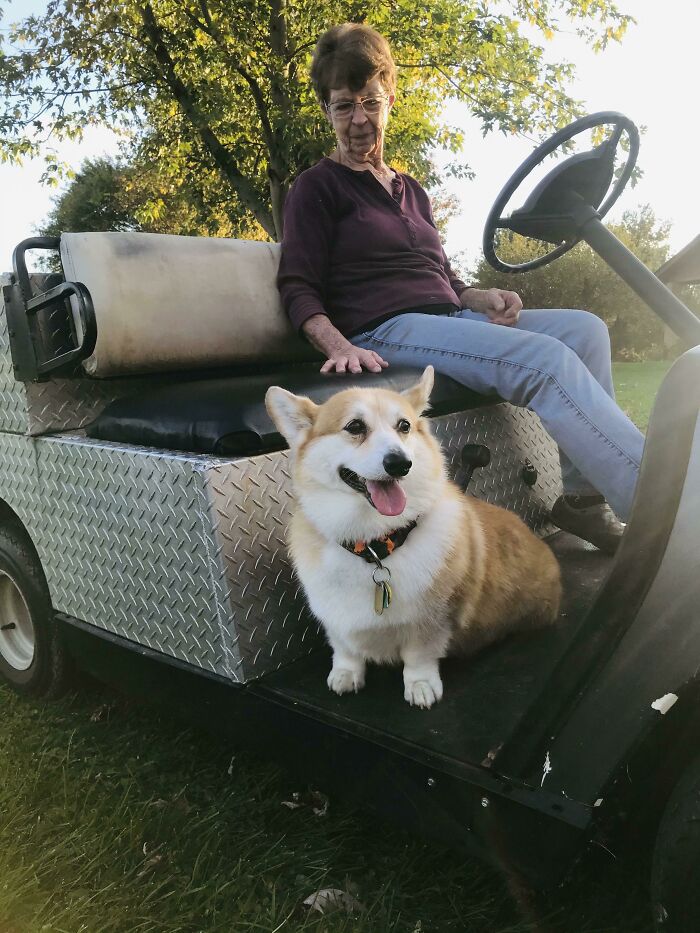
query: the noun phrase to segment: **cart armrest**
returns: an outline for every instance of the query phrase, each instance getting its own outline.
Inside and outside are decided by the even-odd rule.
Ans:
[[[56,237],[34,237],[22,241],[15,250],[13,256],[13,272],[11,284],[3,287],[3,297],[7,315],[9,338],[15,379],[25,382],[40,381],[50,373],[73,366],[77,361],[87,358],[93,351],[97,336],[95,316],[90,295],[86,287],[80,282],[64,282],[38,295],[34,294],[24,255],[31,249],[59,250],[60,239]]]

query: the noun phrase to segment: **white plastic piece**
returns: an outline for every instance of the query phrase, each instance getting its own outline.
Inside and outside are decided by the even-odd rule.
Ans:
[[[667,694],[654,701],[651,705],[652,709],[659,711],[663,716],[671,709],[678,699],[677,695],[668,692]]]
[[[547,751],[545,761],[543,767],[543,774],[541,782],[541,786],[543,786],[545,780],[548,775],[552,770],[551,762],[550,758],[549,751]]]

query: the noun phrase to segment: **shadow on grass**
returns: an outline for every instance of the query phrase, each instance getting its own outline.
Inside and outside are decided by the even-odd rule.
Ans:
[[[325,816],[316,815],[311,806],[285,807],[296,789],[273,765],[179,724],[155,709],[93,686],[79,695],[51,705],[22,700],[0,687],[0,931],[6,933],[230,933],[310,930],[346,933],[526,933],[649,933],[645,878],[640,871],[600,849],[591,853],[566,887],[544,896],[513,898],[503,880],[492,870],[461,854],[417,840],[333,799]],[[303,900],[321,887],[349,890],[364,906],[355,916],[335,912],[324,916],[302,907]]]

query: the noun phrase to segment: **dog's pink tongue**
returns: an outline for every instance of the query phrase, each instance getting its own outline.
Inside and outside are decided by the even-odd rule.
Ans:
[[[390,516],[401,514],[406,506],[406,496],[404,491],[396,480],[387,481],[377,481],[367,480],[367,488],[373,503],[377,510],[382,514]]]

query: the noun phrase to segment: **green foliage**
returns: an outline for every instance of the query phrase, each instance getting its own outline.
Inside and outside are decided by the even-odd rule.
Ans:
[[[366,21],[389,37],[399,66],[399,99],[394,112],[388,157],[431,187],[439,182],[430,154],[437,144],[457,153],[463,140],[460,129],[446,124],[442,116],[443,103],[452,96],[466,101],[487,130],[542,132],[569,121],[579,108],[563,90],[573,74],[569,63],[546,64],[542,45],[522,34],[525,21],[548,39],[557,28],[577,27],[600,46],[621,36],[631,18],[620,13],[612,0],[514,0],[498,3],[481,0],[406,0],[357,2],[353,0],[237,0],[181,0],[50,0],[43,15],[30,17],[10,28],[0,53],[0,158],[16,161],[45,152],[47,179],[55,181],[60,166],[50,148],[51,140],[80,139],[86,126],[105,123],[123,132],[125,161],[153,173],[166,193],[149,192],[139,208],[139,222],[158,222],[169,213],[170,192],[184,188],[200,197],[202,216],[215,217],[245,235],[279,236],[284,195],[294,177],[331,148],[332,134],[313,97],[307,75],[309,54],[319,34],[333,22]],[[462,174],[468,169],[457,159],[448,172]]]
[[[128,196],[128,170],[122,169],[107,159],[86,160],[69,186],[54,202],[54,206],[41,230],[44,235],[59,235],[63,232],[126,230],[141,229]]]
[[[136,230],[146,232],[175,233],[182,235],[238,236],[247,218],[238,219],[236,223],[228,216],[227,203],[204,197],[201,179],[184,177],[178,185],[168,176],[157,172],[144,163],[127,165],[102,158],[86,161],[67,186],[54,198],[54,205],[40,231],[46,235],[59,235],[64,232]],[[260,231],[254,227],[245,231],[247,238],[256,238]]]
[[[496,272],[482,259],[471,272],[468,280],[484,288],[493,286],[516,289],[522,297],[525,307],[559,308],[583,308],[601,317],[609,327],[614,360],[633,360],[662,357],[665,353],[663,323],[601,258],[584,243],[580,243],[561,258],[546,266],[516,277],[508,277]],[[657,270],[669,256],[669,223],[657,220],[650,206],[645,205],[634,211],[625,211],[619,224],[609,224],[609,229],[650,269]],[[512,234],[501,237],[497,252],[507,262],[518,263],[533,259],[551,249],[551,245]]]

